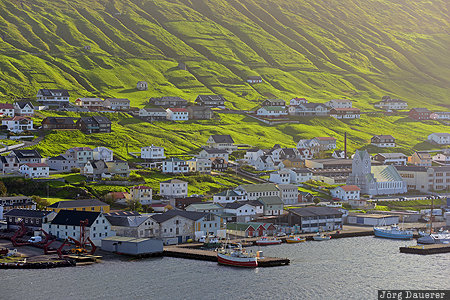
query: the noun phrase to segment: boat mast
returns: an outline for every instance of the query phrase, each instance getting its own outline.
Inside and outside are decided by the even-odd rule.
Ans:
[[[434,202],[434,198],[430,199],[432,200],[431,206],[430,217],[430,236],[432,233],[432,222],[433,216]]]

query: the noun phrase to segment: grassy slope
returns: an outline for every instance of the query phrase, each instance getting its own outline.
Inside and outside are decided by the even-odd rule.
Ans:
[[[222,93],[230,100],[229,107],[250,108],[267,93],[287,99],[294,96],[305,96],[318,101],[325,101],[330,98],[345,97],[355,99],[357,107],[367,108],[385,94],[401,97],[414,106],[426,104],[432,106],[450,103],[450,71],[448,7],[445,0],[399,0],[394,2],[386,0],[357,1],[353,0],[282,1],[270,0],[175,0],[171,1],[153,0],[76,0],[68,2],[61,0],[35,0],[21,3],[11,0],[0,0],[0,96],[10,99],[16,96],[33,96],[40,87],[63,87],[69,89],[74,97],[91,95],[129,97],[134,105],[141,107],[150,96],[177,95],[192,100],[200,93]],[[265,82],[252,86],[243,82],[247,75],[262,75]],[[134,90],[137,80],[147,80],[151,89],[141,92]],[[188,71],[176,69],[179,61],[187,62]],[[91,45],[90,52],[83,49],[84,45]]]
[[[435,121],[419,122],[412,121],[405,117],[391,116],[371,116],[363,115],[361,119],[342,122],[332,118],[300,119],[302,124],[284,124],[268,126],[248,117],[237,115],[219,114],[219,120],[215,120],[176,122],[164,122],[146,123],[125,114],[107,114],[113,121],[113,132],[109,134],[97,134],[85,135],[78,131],[54,131],[47,134],[44,140],[34,147],[40,151],[45,156],[55,155],[63,152],[70,147],[86,145],[93,148],[101,145],[113,149],[116,156],[128,159],[132,158],[127,153],[126,143],[130,152],[140,152],[140,147],[152,144],[165,147],[167,156],[173,155],[197,152],[200,146],[205,144],[210,134],[231,134],[237,143],[268,148],[276,144],[284,146],[294,147],[300,138],[311,138],[317,136],[335,136],[338,140],[338,147],[343,147],[343,135],[347,131],[349,152],[358,149],[368,144],[372,134],[391,134],[397,138],[398,147],[391,149],[379,149],[375,147],[366,146],[370,152],[375,153],[388,151],[409,154],[414,150],[434,149],[436,147],[424,141],[431,132],[448,132],[448,127]],[[45,112],[45,115],[76,116],[80,115],[73,113],[59,113]],[[376,123],[376,130],[372,129]]]

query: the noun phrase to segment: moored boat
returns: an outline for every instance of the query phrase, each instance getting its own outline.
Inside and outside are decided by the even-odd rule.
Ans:
[[[433,233],[426,235],[420,237],[417,241],[418,244],[450,244],[450,233],[446,232],[440,232],[438,233]]]
[[[276,245],[281,244],[282,241],[276,238],[261,237],[260,239],[256,241],[256,244],[260,246],[267,245]]]
[[[413,232],[410,230],[402,230],[397,226],[390,226],[386,227],[374,227],[374,235],[377,237],[393,239],[404,239],[402,240],[408,239],[412,239],[413,237]]]
[[[225,248],[220,249],[217,253],[218,263],[224,265],[240,267],[254,268],[258,266],[258,258],[252,253],[245,251],[240,244],[235,248],[231,249]]]
[[[305,242],[306,240],[306,238],[302,238],[293,236],[288,236],[290,237],[286,238],[286,242],[289,243],[296,243]]]
[[[313,235],[313,240],[318,241],[330,240],[331,239],[331,235],[326,235],[322,233],[322,234],[318,232],[314,237]]]

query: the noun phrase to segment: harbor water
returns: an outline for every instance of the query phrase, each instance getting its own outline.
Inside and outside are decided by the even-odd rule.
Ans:
[[[82,267],[41,270],[0,270],[0,283],[1,299],[172,299],[376,299],[378,289],[450,289],[450,254],[444,254],[423,256],[399,253],[399,246],[414,245],[416,241],[401,241],[382,239],[371,237],[357,237],[318,242],[311,241],[303,243],[251,248],[255,250],[263,250],[265,256],[288,257],[292,263],[288,266],[269,268],[243,269],[221,266],[214,262],[199,261],[175,258],[153,258],[133,261],[125,260],[115,260]]]

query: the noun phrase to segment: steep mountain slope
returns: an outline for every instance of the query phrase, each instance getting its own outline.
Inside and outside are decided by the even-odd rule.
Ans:
[[[19,96],[33,96],[40,87],[71,89],[73,96],[89,95],[129,97],[135,106],[142,106],[150,96],[177,95],[192,101],[198,93],[216,93],[225,95],[230,101],[229,107],[249,108],[269,94],[287,99],[293,96],[304,96],[321,102],[336,97],[354,98],[357,107],[368,108],[384,94],[400,97],[413,105],[427,104],[434,106],[450,104],[450,34],[449,7],[446,0],[283,0],[76,0],[72,1],[58,0],[0,0],[0,96],[9,100]],[[261,75],[265,82],[249,86],[244,80],[251,75]],[[148,91],[136,91],[135,86],[138,80],[148,81],[150,87]],[[187,64],[187,70],[178,68],[179,61]]]

